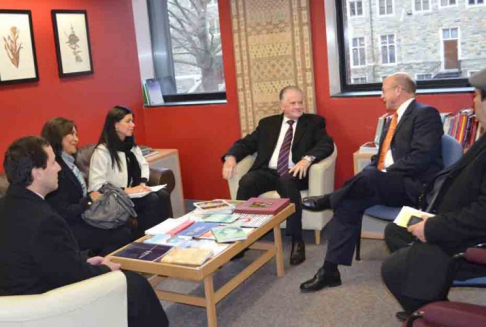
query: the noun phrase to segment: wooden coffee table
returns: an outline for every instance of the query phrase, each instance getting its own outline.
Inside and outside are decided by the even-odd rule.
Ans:
[[[294,204],[290,204],[260,227],[249,234],[247,240],[233,243],[223,252],[209,260],[201,266],[196,267],[161,263],[117,257],[112,255],[123,249],[116,251],[109,255],[113,262],[121,263],[123,269],[143,273],[153,274],[152,285],[156,285],[161,277],[166,277],[204,283],[204,297],[195,296],[174,292],[154,290],[159,299],[174,302],[203,307],[207,310],[208,327],[217,327],[216,304],[266,263],[274,257],[276,258],[277,274],[281,278],[284,274],[284,268],[280,224],[296,210]],[[260,256],[242,271],[217,290],[214,289],[213,276],[217,269],[229,262],[231,258],[246,248],[262,252]],[[274,242],[264,242],[258,240],[273,228]],[[137,241],[142,241],[150,236],[145,236]]]

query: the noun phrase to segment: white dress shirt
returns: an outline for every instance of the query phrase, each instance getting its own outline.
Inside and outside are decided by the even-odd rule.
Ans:
[[[284,116],[283,119],[277,143],[269,163],[269,168],[273,169],[277,169],[278,160],[280,149],[283,143],[285,135],[290,126],[287,122],[291,120]],[[298,120],[295,120],[293,126],[292,124],[293,131],[292,140],[290,148],[291,149],[292,149],[293,141],[298,122]],[[290,149],[289,157],[289,169],[296,165],[295,164],[292,160],[292,152]]]
[[[405,112],[412,101],[416,99],[412,98],[408,100],[401,104],[397,110],[397,126],[401,119],[401,118]],[[386,171],[386,168],[392,165],[394,162],[391,150],[391,146],[387,152],[385,156],[384,167],[383,171]]]

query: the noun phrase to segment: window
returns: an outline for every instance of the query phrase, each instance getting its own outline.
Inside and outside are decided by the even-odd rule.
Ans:
[[[359,84],[366,83],[366,79],[367,81],[366,77],[354,77],[353,80],[353,84]]]
[[[394,64],[396,63],[396,59],[395,55],[396,51],[395,44],[395,37],[394,33],[389,35],[381,35],[380,38],[381,58],[382,64]]]
[[[363,16],[363,4],[362,0],[351,0],[353,1],[349,1],[349,13],[350,17],[361,16]]]
[[[433,79],[433,75],[429,73],[422,73],[420,74],[421,73],[415,75],[415,77],[416,81],[429,80]]]
[[[459,69],[459,60],[458,41],[459,37],[458,32],[458,28],[442,28],[443,50],[443,65],[444,69],[448,70],[455,69],[453,70]]]
[[[225,100],[225,85],[217,0],[147,0],[149,16],[152,48],[156,78],[159,82],[166,102],[192,101],[203,100]]]
[[[393,15],[393,0],[378,0],[378,12],[380,16],[391,15]]]
[[[336,35],[337,41],[329,40],[328,52],[329,64],[339,68],[330,70],[330,89],[332,95],[349,92],[377,91],[381,89],[382,77],[401,71],[419,79],[419,92],[430,89],[468,87],[467,79],[469,70],[477,70],[486,66],[486,52],[480,49],[486,49],[486,39],[477,32],[485,29],[485,20],[480,18],[486,15],[486,5],[465,10],[465,3],[458,0],[438,0],[439,6],[432,0],[394,0],[362,1],[363,18],[355,19],[350,16],[349,0],[325,0],[326,22],[333,22],[326,25],[328,35]],[[366,81],[360,84],[354,78],[366,75]],[[419,10],[429,10],[426,14],[414,14],[416,5]],[[437,22],[443,22],[441,26],[437,28]],[[382,16],[390,13],[396,16]],[[395,4],[400,9],[395,12]],[[444,25],[451,21],[453,25]],[[329,8],[334,3],[336,8]]]
[[[456,6],[457,4],[457,0],[440,0],[439,2],[441,7],[443,7]]]
[[[352,66],[355,67],[365,66],[366,65],[365,44],[364,37],[358,37],[352,39]]]
[[[470,6],[477,5],[484,5],[484,0],[466,0],[468,5]]]
[[[414,11],[418,12],[425,11],[430,11],[430,0],[413,0],[414,2]]]

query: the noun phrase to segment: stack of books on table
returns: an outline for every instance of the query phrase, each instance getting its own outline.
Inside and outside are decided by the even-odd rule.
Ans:
[[[245,240],[257,228],[262,226],[289,203],[289,199],[268,199],[252,198],[236,207],[223,200],[204,201],[196,203],[196,210],[179,218],[170,218],[159,224],[145,231],[146,237],[143,242],[130,244],[115,255],[134,259],[156,261],[167,263],[198,266],[203,264],[206,260],[219,254],[228,248],[230,242]]]

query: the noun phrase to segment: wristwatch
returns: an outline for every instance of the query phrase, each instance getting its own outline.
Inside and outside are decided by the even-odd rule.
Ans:
[[[308,161],[310,163],[312,163],[315,159],[315,157],[311,155],[307,155],[303,157],[302,158],[302,159]]]

